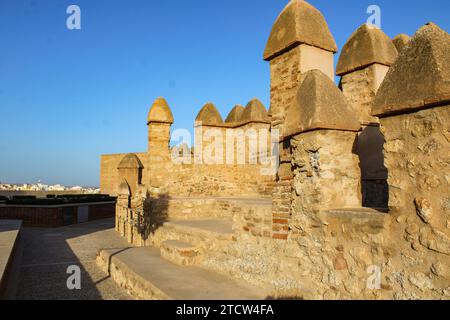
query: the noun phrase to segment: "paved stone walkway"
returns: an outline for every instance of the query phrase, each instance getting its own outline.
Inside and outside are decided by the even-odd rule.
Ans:
[[[21,262],[20,273],[17,294],[17,299],[60,300],[84,299],[93,300],[118,300],[131,299],[131,297],[110,278],[98,268],[95,261],[98,250],[108,248],[112,249],[128,247],[127,243],[114,232],[114,219],[106,219],[62,228],[52,229],[24,228],[22,233],[23,255]],[[78,265],[81,270],[81,290],[69,290],[66,283],[69,276],[66,272],[70,265]]]

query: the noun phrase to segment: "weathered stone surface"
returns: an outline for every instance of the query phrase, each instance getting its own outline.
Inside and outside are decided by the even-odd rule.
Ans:
[[[336,257],[334,261],[334,266],[335,270],[346,270],[348,267],[347,262],[343,254],[341,253],[339,253]]]
[[[433,286],[430,278],[423,273],[418,272],[410,275],[408,279],[413,285],[421,290],[429,290],[433,288]]]
[[[204,125],[209,126],[215,126],[223,124],[223,120],[220,114],[213,103],[207,103],[201,110],[197,116],[195,121],[197,122],[195,123],[201,122],[203,126]]]
[[[225,121],[225,123],[234,123],[239,122],[241,118],[245,108],[244,107],[240,105],[236,105],[230,112],[227,117]]]
[[[240,121],[240,122],[244,123],[253,122],[257,122],[270,123],[270,121],[268,117],[267,111],[263,104],[257,99],[252,99],[247,105],[241,116]]]
[[[178,265],[185,266],[197,265],[200,264],[202,259],[201,250],[197,247],[185,242],[176,240],[165,240],[161,245],[161,252],[160,250],[161,257],[174,263]]]
[[[172,124],[174,121],[173,115],[167,102],[164,98],[160,97],[155,100],[155,101],[149,111],[147,119],[147,124],[154,122],[168,123]]]
[[[117,168],[118,169],[141,169],[144,167],[143,166],[136,154],[132,153],[128,154],[122,159]]]
[[[305,44],[300,45],[271,60],[270,63],[270,72],[271,76],[270,87],[270,107],[269,114],[272,120],[272,124],[275,128],[282,127],[285,116],[286,108],[295,97],[298,85],[300,84],[303,76],[306,72],[317,69],[321,71],[334,81],[334,55],[332,52],[320,49],[316,47]]]
[[[294,199],[299,206],[293,209],[294,216],[308,215],[321,210],[336,208],[354,208],[359,206],[361,202],[360,185],[361,178],[358,164],[358,158],[352,151],[356,138],[356,132],[331,130],[319,130],[306,132],[295,136],[293,141],[291,141],[293,153],[292,163],[294,176],[293,185],[295,192]]]
[[[125,178],[123,178],[122,181],[119,186],[118,193],[120,195],[128,196],[131,195],[131,190],[129,185]]]
[[[372,113],[373,103],[378,90],[386,75],[390,67],[377,63],[371,65],[364,68],[346,74],[341,77],[340,84],[341,89],[348,102],[349,102],[359,120],[363,123],[377,123],[378,119],[370,114]]]
[[[331,52],[337,52],[337,46],[334,39],[322,14],[313,6],[302,0],[293,0],[287,5],[278,17],[274,25],[272,30],[264,52],[264,60],[271,60],[278,55],[302,43],[318,47]]]
[[[437,150],[449,150],[450,142],[446,139],[445,134],[448,130],[448,123],[450,123],[450,106],[442,106],[411,113],[383,118],[381,120],[381,128],[386,141],[384,149],[385,165],[388,169],[389,197],[390,207],[396,207],[415,215],[418,211],[425,221],[430,221],[430,207],[433,212],[433,222],[445,226],[446,219],[444,214],[445,210],[442,206],[442,200],[448,197],[449,184],[443,175],[444,172],[449,172],[450,158],[447,151],[443,153]],[[428,201],[418,201],[419,206],[416,207],[415,201],[421,198]]]
[[[434,263],[433,262],[431,269],[432,273],[436,275],[437,276],[445,278],[450,274],[450,270],[447,266],[442,263],[438,261]]]
[[[411,37],[405,34],[400,34],[395,37],[394,37],[392,41],[396,48],[399,54],[404,49],[411,39]]]
[[[125,156],[122,160],[117,167],[121,181],[124,179],[126,180],[131,190],[131,194],[134,194],[138,186],[142,181],[142,172],[143,166],[137,155],[130,153]],[[120,185],[119,190],[120,192]]]
[[[437,230],[432,231],[428,233],[425,229],[421,232],[419,240],[422,245],[430,250],[446,255],[450,255],[450,237],[444,233]]]
[[[395,61],[397,57],[397,51],[391,40],[384,32],[377,28],[364,23],[362,26],[355,31],[344,46],[336,68],[336,74],[341,76],[352,71],[366,67],[372,64],[376,63],[388,66],[392,65]]]
[[[373,109],[372,114],[376,116],[383,117],[392,114],[396,114],[435,105],[450,100],[450,35],[432,22],[419,29],[405,49],[401,53],[399,57],[389,71],[376,96]]]
[[[427,199],[420,197],[414,200],[417,212],[417,213],[422,220],[426,223],[430,223],[431,220],[433,216],[433,211],[430,203]]]
[[[320,129],[327,129],[353,131],[359,131],[360,125],[358,120],[351,109],[342,93],[327,76],[318,70],[312,70],[305,74],[304,78],[297,92],[297,97],[289,107],[287,111],[283,136],[285,137],[294,135],[302,132]]]

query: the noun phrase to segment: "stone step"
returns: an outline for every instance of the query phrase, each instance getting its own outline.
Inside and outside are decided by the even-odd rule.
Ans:
[[[251,285],[242,280],[237,280],[196,266],[180,266],[164,259],[160,255],[159,249],[152,247],[142,248],[106,249],[100,251],[97,257],[97,263],[117,284],[125,289],[133,296],[138,299],[153,300],[261,300],[270,296],[267,289]]]
[[[189,243],[205,251],[216,249],[221,246],[233,240],[233,225],[231,221],[218,219],[208,219],[206,220],[174,220],[166,222],[159,228],[157,229],[152,237],[152,246],[161,247],[163,242],[169,240],[176,240]]]
[[[232,222],[228,220],[214,219],[206,219],[204,220],[178,220],[170,221],[164,224],[164,227],[174,230],[178,232],[192,235],[196,235],[206,237],[211,237],[222,240],[231,240],[233,235]]]
[[[161,257],[162,257],[174,263],[182,266],[186,266],[197,265],[201,263],[202,257],[201,251],[199,247],[192,245],[188,243],[176,240],[167,240],[162,243],[160,250]]]

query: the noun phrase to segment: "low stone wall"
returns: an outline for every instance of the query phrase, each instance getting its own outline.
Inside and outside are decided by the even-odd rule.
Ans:
[[[23,222],[15,220],[0,220],[0,299],[9,299],[13,297],[15,289],[15,277],[17,270],[14,271],[17,257],[16,256],[20,234],[20,230]]]
[[[36,227],[53,228],[73,224],[107,218],[111,218],[115,216],[115,202],[108,202],[104,203],[71,204],[67,205],[43,206],[38,206],[0,205],[0,219],[18,219],[23,221],[23,226],[28,227]]]

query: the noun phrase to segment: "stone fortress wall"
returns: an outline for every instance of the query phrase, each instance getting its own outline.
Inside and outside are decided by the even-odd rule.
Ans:
[[[251,154],[250,145],[252,144],[259,153],[259,146],[265,146],[269,152],[270,146],[270,123],[267,111],[260,101],[256,99],[250,101],[246,108],[238,105],[232,109],[225,122],[213,104],[209,103],[203,107],[196,118],[195,127],[195,135],[202,140],[195,140],[195,145],[204,151],[204,155],[195,153],[195,147],[189,148],[186,144],[169,148],[170,127],[173,122],[173,117],[167,102],[162,98],[158,98],[153,104],[148,117],[149,135],[149,145],[147,153],[103,155],[101,161],[101,192],[118,195],[120,182],[125,178],[119,167],[122,160],[128,156],[136,159],[135,164],[139,167],[141,178],[138,184],[154,190],[158,193],[176,196],[233,196],[237,194],[245,196],[271,196],[270,181],[274,180],[274,174],[261,174],[261,169],[270,168],[270,164],[264,164],[270,159],[265,159],[260,163],[258,154]],[[238,162],[240,145],[246,146],[242,153],[245,163]],[[175,153],[181,155],[177,161],[172,160]],[[212,157],[207,157],[209,147],[212,151]],[[216,132],[222,137],[218,141],[215,137]],[[265,136],[259,132],[268,132]],[[227,143],[227,134],[231,137]],[[227,156],[227,152],[231,152],[231,156]],[[253,165],[255,158],[257,163]]]
[[[258,100],[252,100],[246,108],[235,107],[225,123],[212,104],[207,104],[198,115],[196,129],[211,127],[220,130],[245,126],[280,130],[281,138],[279,145],[279,166],[276,175],[261,175],[261,165],[211,165],[205,164],[175,165],[170,161],[169,132],[173,117],[167,104],[162,98],[156,101],[149,113],[149,149],[147,153],[109,156],[102,157],[102,192],[118,193],[117,230],[134,245],[157,245],[161,236],[157,228],[173,216],[187,220],[202,217],[217,217],[233,220],[233,241],[204,249],[209,250],[202,266],[272,289],[275,296],[314,299],[345,299],[352,298],[375,299],[450,299],[450,153],[450,35],[432,23],[425,25],[411,38],[401,35],[392,40],[376,27],[363,25],[353,33],[340,54],[336,72],[342,78],[338,87],[334,83],[333,56],[338,49],[323,15],[306,1],[292,0],[275,21],[263,57],[271,64],[271,104],[268,113]],[[142,208],[147,223],[135,223],[138,208]],[[239,198],[270,200],[270,204],[248,201],[239,202]]]

